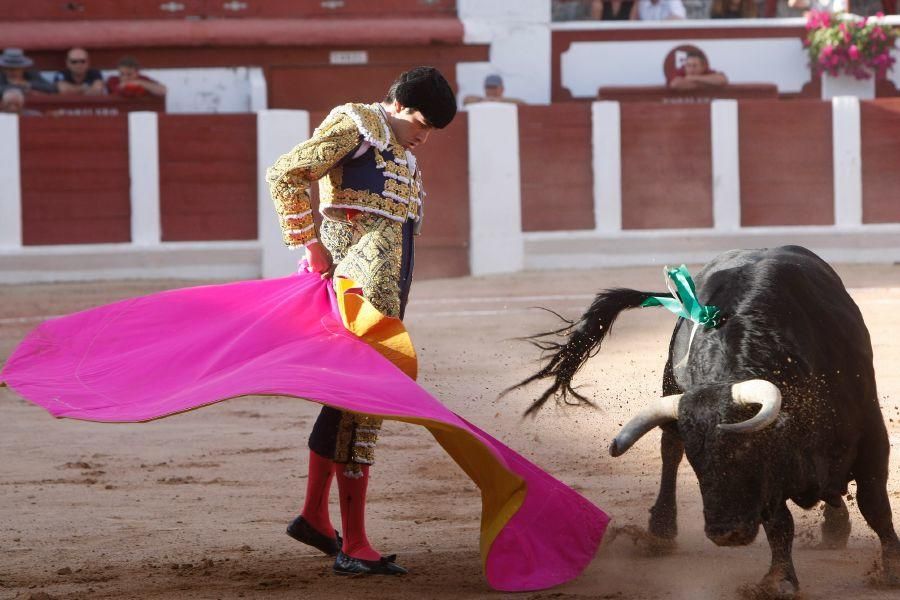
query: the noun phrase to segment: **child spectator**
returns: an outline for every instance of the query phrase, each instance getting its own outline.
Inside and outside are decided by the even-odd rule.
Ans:
[[[130,98],[148,96],[164,96],[167,91],[166,86],[146,76],[139,72],[139,63],[134,57],[126,56],[120,59],[117,64],[119,75],[110,77],[107,82],[107,89],[110,94]]]
[[[729,79],[722,73],[710,69],[706,56],[698,50],[687,50],[684,65],[676,70],[672,79],[668,82],[668,86],[673,89],[683,90],[706,89],[727,85]]]
[[[0,56],[0,90],[12,87],[19,89],[26,94],[32,92],[55,93],[56,89],[54,85],[46,80],[36,71],[29,69],[33,64],[32,60],[26,56],[20,48],[5,48]]]
[[[73,95],[100,95],[105,93],[102,75],[99,70],[90,68],[89,56],[87,51],[82,48],[71,48],[67,54],[66,63],[66,68],[56,74],[56,86],[60,94]]]

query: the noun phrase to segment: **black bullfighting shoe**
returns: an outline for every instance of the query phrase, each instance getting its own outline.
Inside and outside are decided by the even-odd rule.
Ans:
[[[336,530],[333,538],[322,534],[310,525],[302,516],[298,516],[287,528],[286,533],[291,537],[303,543],[316,548],[329,556],[336,556],[339,552],[342,546],[342,538]]]
[[[345,575],[400,575],[409,573],[406,569],[400,566],[395,563],[396,555],[383,556],[378,560],[365,560],[351,557],[341,551],[339,552],[335,561],[333,569],[336,574]]]

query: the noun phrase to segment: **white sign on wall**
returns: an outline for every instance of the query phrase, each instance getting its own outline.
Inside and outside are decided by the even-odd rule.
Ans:
[[[368,58],[367,51],[361,50],[363,51],[331,51],[329,57],[330,64],[343,65],[349,65],[368,64]]]

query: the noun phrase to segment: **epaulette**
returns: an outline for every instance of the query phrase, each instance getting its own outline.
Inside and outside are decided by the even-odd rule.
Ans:
[[[340,115],[346,115],[352,119],[364,140],[382,152],[390,146],[391,134],[389,126],[380,107],[377,103],[372,104],[348,103],[334,108],[325,119],[325,124]]]

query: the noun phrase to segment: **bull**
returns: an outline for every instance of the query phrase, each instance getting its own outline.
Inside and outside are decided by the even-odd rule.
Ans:
[[[720,547],[750,544],[763,526],[771,549],[771,567],[753,592],[778,597],[793,597],[800,587],[792,559],[794,523],[786,502],[790,500],[807,510],[824,500],[823,545],[844,547],[850,532],[849,516],[844,500],[850,480],[856,480],[858,508],[880,540],[882,555],[881,578],[887,585],[900,586],[900,542],[894,529],[887,488],[889,440],[877,395],[870,336],[859,310],[833,268],[812,252],[796,245],[767,249],[728,251],[708,263],[696,277],[696,301],[719,309],[717,327],[700,327],[685,318],[679,318],[672,334],[662,380],[663,397],[654,399],[622,428],[609,447],[610,455],[619,457],[647,432],[660,426],[662,467],[659,494],[650,512],[649,533],[653,539],[674,542],[676,535],[676,471],[685,454],[700,483],[706,536]],[[572,377],[599,349],[620,311],[646,304],[650,297],[674,298],[678,295],[618,288],[600,292],[582,317],[557,330],[528,338],[545,352],[541,370],[513,388],[548,378],[550,385],[525,414],[536,412],[550,397],[570,403],[591,403],[572,387]]]

